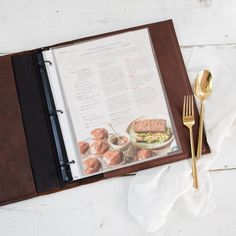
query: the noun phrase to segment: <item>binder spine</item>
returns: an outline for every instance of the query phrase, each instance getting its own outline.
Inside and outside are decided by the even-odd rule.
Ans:
[[[42,54],[43,53],[38,53],[37,56],[38,65],[41,77],[42,85],[43,87],[46,100],[48,112],[48,117],[49,115],[53,135],[58,159],[58,165],[60,169],[63,182],[68,182],[73,180],[73,179],[70,167],[70,165],[75,164],[75,161],[69,161],[67,155],[59,122],[58,115],[63,115],[64,111],[56,109],[50,85],[46,68],[45,63],[52,65],[52,61],[44,61]]]

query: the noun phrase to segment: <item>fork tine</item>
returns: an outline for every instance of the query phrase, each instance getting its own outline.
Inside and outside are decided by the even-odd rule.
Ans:
[[[194,104],[193,95],[186,95],[185,97],[184,95],[183,110],[183,118],[187,116],[194,116]]]
[[[189,116],[189,96],[187,95],[186,101],[187,99],[186,106],[186,116]]]
[[[186,101],[185,106],[185,116],[187,116],[188,112],[188,97],[186,95],[186,98],[185,103]]]
[[[186,96],[184,96],[183,109],[183,119],[184,117],[186,113],[185,114],[186,106]]]
[[[194,103],[193,94],[192,97],[192,116],[194,116]]]
[[[189,116],[191,116],[191,95],[188,95],[189,99],[189,105],[188,103],[189,112]]]
[[[191,103],[191,95],[189,95],[189,116],[193,115],[192,114]]]

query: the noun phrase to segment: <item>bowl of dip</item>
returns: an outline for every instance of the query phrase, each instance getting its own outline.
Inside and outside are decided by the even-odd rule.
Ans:
[[[130,143],[130,138],[129,134],[125,133],[127,134],[122,134],[114,135],[116,134],[111,134],[108,139],[108,142],[112,148],[112,149],[122,151],[128,150],[126,149],[129,147]]]

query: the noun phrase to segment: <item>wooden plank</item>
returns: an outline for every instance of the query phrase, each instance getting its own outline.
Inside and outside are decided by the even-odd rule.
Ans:
[[[10,1],[5,1],[1,4],[0,19],[0,30],[1,34],[0,41],[0,52],[7,53],[35,48],[87,36],[129,27],[172,18],[174,21],[178,37],[181,45],[225,44],[236,43],[236,1],[232,0],[225,1],[219,0],[183,0],[179,1],[173,0],[166,1],[162,0],[136,0],[125,0],[121,1],[113,0],[107,0],[95,1],[91,0],[85,1],[68,1],[60,0],[55,4],[49,1],[39,2],[41,1],[15,0]]]
[[[10,205],[0,208],[0,225],[1,231],[3,236],[28,235],[34,236],[43,235],[55,235],[62,236],[67,235],[74,236],[81,235],[86,236],[91,235],[102,236],[107,235],[118,236],[122,235],[137,236],[195,236],[212,235],[216,236],[227,235],[236,235],[235,216],[236,218],[236,203],[235,199],[236,191],[236,185],[232,183],[232,179],[235,179],[236,171],[232,171],[211,173],[214,189],[214,193],[218,206],[212,213],[205,216],[195,217],[185,214],[179,215],[173,211],[169,217],[167,223],[157,232],[153,233],[149,233],[142,228],[129,214],[127,210],[127,193],[130,181],[132,177],[112,179],[81,187],[68,190],[48,196],[39,197],[32,200]]]

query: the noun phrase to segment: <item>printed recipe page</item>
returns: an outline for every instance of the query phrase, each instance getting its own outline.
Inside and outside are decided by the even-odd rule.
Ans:
[[[154,158],[158,158],[178,152],[180,148],[177,141],[177,135],[169,111],[157,65],[153,53],[152,44],[150,40],[148,29],[137,30],[75,44],[64,47],[59,47],[52,50],[56,64],[63,94],[74,132],[84,175],[88,176],[144,161],[150,160]]]

